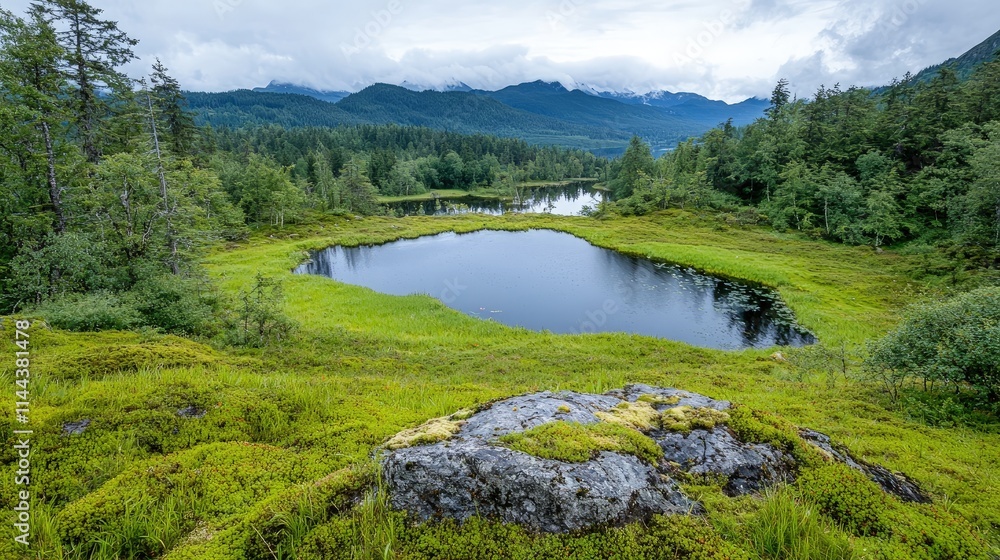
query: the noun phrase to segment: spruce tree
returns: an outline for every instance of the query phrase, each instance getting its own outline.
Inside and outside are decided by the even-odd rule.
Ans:
[[[118,69],[136,57],[131,48],[139,43],[117,28],[117,22],[99,19],[103,11],[93,7],[82,0],[40,0],[32,5],[32,9],[43,16],[48,23],[63,30],[57,32],[57,38],[65,53],[62,63],[62,70],[67,80],[73,87],[73,122],[77,127],[84,154],[91,163],[98,163],[102,154],[102,122],[113,108],[108,99],[128,98],[132,87],[132,81]]]

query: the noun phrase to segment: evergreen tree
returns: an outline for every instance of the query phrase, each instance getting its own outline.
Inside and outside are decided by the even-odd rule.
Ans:
[[[106,120],[110,112],[114,109],[108,100],[127,98],[133,82],[118,69],[136,57],[131,49],[138,43],[118,28],[116,22],[99,19],[104,10],[96,9],[82,0],[39,0],[32,4],[34,10],[45,18],[50,23],[66,30],[57,32],[58,43],[64,48],[63,70],[65,77],[73,87],[72,92],[74,103],[72,108],[73,120],[78,129],[84,154],[91,163],[98,163],[102,153],[102,128],[106,128]]]
[[[150,79],[152,86],[151,93],[157,116],[162,122],[167,144],[175,155],[182,156],[190,153],[194,143],[197,131],[192,114],[185,109],[186,102],[178,81],[167,74],[167,69],[157,57]]]
[[[364,213],[373,213],[377,207],[377,191],[368,178],[364,162],[355,157],[350,159],[341,171],[339,182],[339,190],[343,207],[351,212]]]
[[[0,84],[4,103],[0,121],[5,133],[0,147],[18,166],[5,183],[4,189],[18,189],[16,198],[24,200],[37,200],[39,191],[47,193],[47,206],[53,217],[52,229],[59,235],[66,230],[68,217],[63,200],[64,189],[59,168],[60,153],[65,145],[62,123],[65,116],[63,101],[60,97],[64,83],[57,67],[64,52],[56,41],[55,31],[38,10],[32,10],[28,22],[0,10]],[[34,177],[44,177],[44,187],[38,180]]]
[[[769,108],[764,111],[772,120],[776,120],[780,114],[781,110],[788,104],[791,98],[789,87],[789,82],[782,77],[776,85],[771,95]]]
[[[630,196],[635,188],[643,181],[643,176],[650,177],[654,175],[654,160],[649,146],[636,135],[631,141],[621,161],[621,169],[618,174],[614,188],[614,193],[616,197],[624,198]]]

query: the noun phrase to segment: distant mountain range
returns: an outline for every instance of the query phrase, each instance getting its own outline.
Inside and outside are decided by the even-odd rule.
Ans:
[[[560,84],[539,81],[507,87],[498,91],[476,90],[457,80],[437,92],[405,81],[401,86],[375,84],[353,94],[345,91],[322,91],[293,84],[272,82],[267,87],[223,93],[186,93],[190,107],[196,112],[198,123],[232,128],[273,124],[287,127],[391,124],[421,126],[463,133],[518,137],[536,144],[550,144],[581,148],[612,155],[621,152],[632,135],[638,135],[658,149],[667,149],[689,137],[699,135],[730,119],[738,126],[760,119],[770,102],[754,98],[732,105],[693,93],[660,91],[646,93],[601,91],[583,85],[569,89]],[[1000,31],[965,54],[920,72],[915,79],[928,81],[943,67],[953,68],[964,80],[978,64],[993,59],[1000,46]]]
[[[629,92],[599,92],[588,88],[569,90],[560,84],[538,81],[508,87],[498,91],[475,90],[460,81],[441,91],[428,90],[407,82],[400,86],[376,84],[355,93],[340,91],[323,91],[287,83],[272,82],[267,87],[221,93],[187,93],[189,106],[195,111],[200,124],[235,127],[275,124],[288,127],[366,124],[396,124],[428,127],[470,134],[478,133],[521,138],[533,143],[562,145],[612,153],[620,152],[632,135],[639,135],[656,147],[667,148],[689,137],[698,135],[729,119],[736,124],[746,124],[762,116],[769,102],[755,98],[733,105],[689,93],[656,92],[640,95]]]

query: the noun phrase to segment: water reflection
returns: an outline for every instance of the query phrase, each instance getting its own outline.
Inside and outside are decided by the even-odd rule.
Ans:
[[[469,197],[412,202],[398,202],[388,204],[389,208],[400,215],[450,215],[470,213],[481,213],[493,215],[501,215],[507,213],[545,213],[564,216],[580,216],[586,207],[595,208],[607,195],[601,191],[593,190],[589,183],[575,183],[564,187],[549,187],[525,189],[520,193],[519,200],[504,200]]]
[[[676,340],[707,348],[734,349],[780,345],[801,346],[815,342],[814,337],[796,324],[793,314],[772,291],[710,276],[686,268],[661,264],[602,249],[567,234],[546,230],[523,232],[485,231],[460,235],[450,233],[382,245],[353,248],[333,247],[317,253],[295,272],[322,275],[392,295],[423,293],[439,298],[450,307],[478,317],[535,330],[547,330],[558,333],[605,332],[628,332]]]

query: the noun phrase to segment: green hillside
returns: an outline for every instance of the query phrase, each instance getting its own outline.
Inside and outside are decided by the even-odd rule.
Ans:
[[[942,68],[948,68],[954,71],[959,78],[964,80],[970,76],[978,66],[985,62],[996,59],[998,51],[1000,51],[1000,30],[992,36],[960,56],[927,68],[918,73],[914,78],[921,82],[928,81],[938,74]]]
[[[344,125],[362,124],[367,121],[345,111],[333,104],[307,96],[297,94],[256,92],[248,90],[238,90],[232,92],[214,93],[184,92],[188,107],[194,112],[196,124],[235,128],[254,126],[275,125],[289,128],[313,126],[320,127],[333,127]]]

